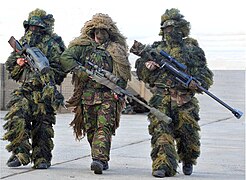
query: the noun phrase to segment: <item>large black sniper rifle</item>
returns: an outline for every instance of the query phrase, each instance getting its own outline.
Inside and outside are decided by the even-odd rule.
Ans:
[[[170,72],[175,78],[176,81],[180,83],[185,87],[188,88],[191,81],[195,81],[197,88],[201,91],[205,93],[219,103],[232,112],[235,117],[239,119],[244,114],[240,110],[233,108],[213,94],[206,89],[200,85],[199,81],[194,77],[191,76],[186,73],[185,72],[187,66],[179,62],[174,58],[164,51],[162,50],[159,52],[165,59],[156,58],[158,55],[156,51],[154,50],[149,46],[144,45],[141,43],[135,40],[133,45],[130,50],[130,52],[138,56],[154,60],[154,61],[160,65],[159,69]]]

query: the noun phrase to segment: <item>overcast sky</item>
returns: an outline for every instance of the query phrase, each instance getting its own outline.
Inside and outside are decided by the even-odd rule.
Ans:
[[[109,14],[116,23],[121,32],[126,36],[130,48],[134,39],[150,45],[153,41],[162,39],[158,36],[160,25],[160,18],[167,8],[178,8],[180,11],[191,24],[191,36],[197,38],[201,46],[205,51],[206,55],[209,57],[208,62],[211,67],[217,69],[234,67],[236,69],[245,69],[245,60],[246,34],[245,11],[244,0],[225,1],[207,0],[146,0],[68,0],[7,0],[0,8],[0,44],[1,50],[0,59],[0,63],[4,63],[12,50],[7,41],[13,35],[17,40],[24,34],[23,21],[27,19],[29,12],[37,8],[43,9],[48,13],[54,14],[55,21],[55,32],[62,37],[66,45],[75,37],[80,34],[80,30],[85,21],[89,20],[94,14],[99,12]],[[234,61],[230,58],[224,57],[226,62],[221,64],[218,58],[223,58],[223,53],[218,57],[214,52],[221,52],[229,50],[232,57],[237,59],[237,63],[230,66]],[[137,57],[131,56],[131,61]],[[240,49],[238,53],[232,51]],[[216,44],[211,44],[215,40]],[[222,50],[221,47],[227,47]]]

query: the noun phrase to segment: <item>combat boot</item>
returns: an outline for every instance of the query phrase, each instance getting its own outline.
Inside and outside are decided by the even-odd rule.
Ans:
[[[193,165],[190,163],[183,163],[183,168],[182,169],[184,174],[187,175],[191,175],[193,171]]]
[[[7,165],[9,167],[18,167],[22,165],[19,159],[15,156],[12,157],[8,160]]]
[[[91,170],[93,170],[95,174],[102,174],[102,173],[104,166],[103,162],[99,160],[93,160],[93,162],[91,164]]]
[[[48,169],[50,167],[50,163],[43,162],[39,164],[35,167],[33,168],[38,169]]]
[[[109,169],[109,166],[107,161],[102,162],[103,164],[103,170],[105,170]]]
[[[165,177],[165,172],[166,174],[165,170],[161,169],[163,170],[156,170],[152,172],[152,174],[154,177],[163,178]]]

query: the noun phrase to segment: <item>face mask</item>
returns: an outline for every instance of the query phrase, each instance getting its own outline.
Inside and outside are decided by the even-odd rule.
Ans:
[[[180,32],[178,28],[172,26],[168,26],[164,28],[163,29],[163,36],[165,40],[167,43],[168,44],[178,43],[182,42],[182,34],[181,30]]]
[[[41,42],[42,38],[42,37],[44,34],[42,31],[41,32],[39,27],[36,28],[29,28],[25,35],[27,41],[30,47],[36,46],[37,44]]]

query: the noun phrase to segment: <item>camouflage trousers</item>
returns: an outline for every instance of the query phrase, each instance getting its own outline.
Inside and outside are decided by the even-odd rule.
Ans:
[[[199,120],[198,111],[199,111],[198,102],[196,98],[192,98],[192,100],[185,104],[181,106],[173,106],[171,102],[169,101],[170,97],[166,96],[163,100],[161,106],[158,108],[163,112],[165,112],[168,116],[172,118],[172,123],[168,125],[163,121],[157,120],[153,115],[149,115],[150,122],[149,127],[149,134],[152,136],[151,140],[152,152],[151,150],[152,166],[152,171],[163,169],[165,170],[167,176],[174,176],[176,173],[178,162],[184,162],[189,163],[196,164],[196,160],[200,154],[200,139],[199,132],[200,128],[197,121]]]
[[[101,104],[95,105],[83,105],[83,111],[84,121],[85,130],[87,135],[87,139],[90,145],[91,149],[91,153],[92,159],[95,159],[103,161],[109,161],[110,159],[110,152],[112,136],[115,132],[117,122],[116,121],[116,102],[110,101],[105,101]]]
[[[8,104],[9,110],[5,117],[6,122],[3,127],[6,131],[3,137],[3,140],[8,140],[10,143],[5,148],[10,152],[12,152],[12,156],[10,157],[8,162],[13,160],[15,156],[21,161],[22,165],[26,165],[33,161],[35,169],[40,163],[45,162],[49,164],[51,161],[52,156],[51,152],[54,146],[52,139],[54,135],[53,125],[55,124],[55,115],[51,107],[47,107],[44,103],[35,104],[33,100],[33,94],[36,92],[30,91],[33,89],[25,88],[19,89],[14,91],[12,99]],[[41,104],[45,111],[46,109],[46,113],[42,113],[39,109]]]

